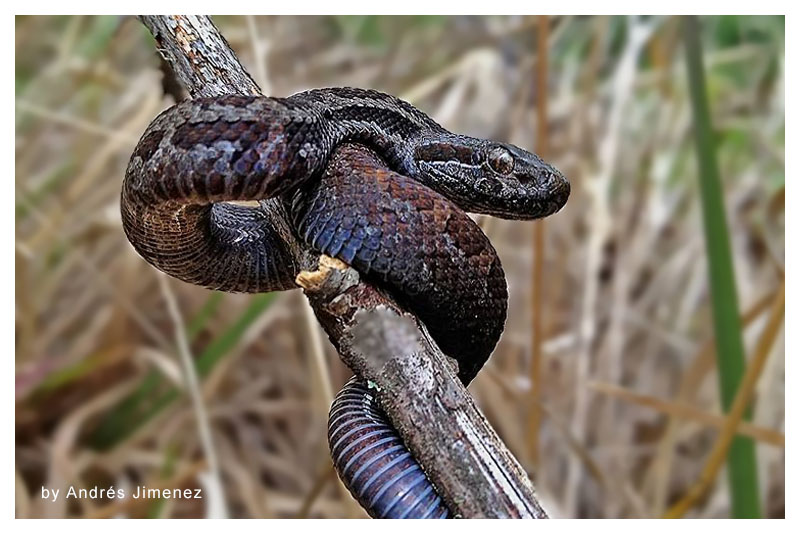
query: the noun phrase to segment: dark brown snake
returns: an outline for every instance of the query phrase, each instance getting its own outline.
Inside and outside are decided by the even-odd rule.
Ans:
[[[336,88],[307,91],[283,99],[233,95],[184,101],[163,112],[148,127],[134,151],[126,172],[121,199],[123,227],[136,252],[157,268],[181,280],[216,290],[235,292],[261,292],[294,289],[298,267],[288,245],[264,210],[229,202],[278,198],[289,214],[295,236],[319,252],[340,259],[389,291],[424,323],[442,351],[458,361],[460,381],[468,385],[491,354],[505,325],[508,295],[502,266],[489,240],[464,211],[483,213],[511,219],[535,219],[555,213],[565,204],[571,188],[563,175],[536,155],[512,145],[450,133],[412,105],[374,90]],[[374,517],[437,517],[449,515],[422,472],[393,433],[365,387],[350,382],[333,403],[329,432],[334,462],[345,483]],[[369,151],[353,149],[352,144],[368,147]]]

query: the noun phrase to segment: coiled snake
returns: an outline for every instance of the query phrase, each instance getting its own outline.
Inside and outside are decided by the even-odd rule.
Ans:
[[[553,214],[565,204],[571,188],[561,173],[535,155],[515,146],[451,133],[409,103],[378,91],[348,88],[310,90],[284,99],[233,95],[184,101],[166,110],[150,124],[133,152],[123,183],[121,205],[124,231],[137,252],[153,266],[181,280],[220,291],[259,292],[293,289],[298,269],[285,241],[262,210],[230,202],[279,198],[290,215],[294,234],[317,251],[342,260],[384,288],[421,319],[443,352],[459,361],[458,378],[466,385],[474,378],[495,347],[505,324],[508,297],[503,269],[491,243],[464,211],[484,213],[511,219],[533,219]],[[351,381],[332,405],[329,433],[336,468],[356,498],[376,517],[437,517],[449,515],[419,469],[382,419],[381,413],[366,389]],[[351,151],[335,149],[349,143],[362,145],[370,151]]]

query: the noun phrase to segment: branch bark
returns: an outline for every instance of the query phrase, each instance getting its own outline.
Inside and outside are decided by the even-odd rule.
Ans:
[[[405,311],[387,294],[360,279],[358,272],[338,261],[316,253],[294,238],[284,210],[278,201],[262,201],[261,207],[295,252],[297,262],[304,270],[297,278],[298,285],[303,287],[315,314],[345,363],[361,378],[374,384],[384,410],[455,515],[467,518],[490,517],[546,518],[527,475],[476,407],[470,395],[455,377],[453,361],[442,354],[414,316]],[[193,97],[227,94],[262,94],[208,17],[186,16],[140,16],[141,20],[154,36],[160,52]]]

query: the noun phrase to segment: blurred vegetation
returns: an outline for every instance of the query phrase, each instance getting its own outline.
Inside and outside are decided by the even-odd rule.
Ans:
[[[266,93],[280,96],[315,86],[371,86],[408,99],[450,129],[536,149],[536,63],[548,54],[548,158],[570,178],[574,190],[566,208],[547,221],[543,263],[542,392],[530,385],[532,224],[476,217],[500,253],[509,280],[510,312],[506,332],[489,364],[470,388],[492,424],[531,474],[549,512],[556,517],[651,517],[663,515],[698,484],[725,431],[715,363],[713,316],[704,239],[693,123],[680,19],[672,17],[551,17],[547,50],[538,50],[534,17],[215,17],[215,23]],[[133,17],[17,17],[16,22],[16,199],[16,509],[18,517],[204,517],[212,499],[221,499],[235,517],[363,517],[330,471],[325,432],[330,393],[350,377],[325,339],[322,354],[315,354],[318,329],[298,291],[258,296],[217,294],[172,280],[163,290],[156,272],[127,245],[119,219],[118,193],[129,155],[148,122],[173,101],[163,94],[153,39]],[[746,366],[757,348],[769,356],[756,381],[751,420],[738,425],[738,435],[755,442],[756,494],[763,516],[784,517],[784,334],[767,336],[784,278],[784,32],[784,17],[725,16],[700,18],[707,101],[735,278]],[[182,377],[174,340],[175,318],[166,311],[164,290],[176,294],[197,365],[223,483],[223,494],[204,501],[48,501],[40,499],[40,487],[208,486],[204,451]],[[684,515],[725,518],[733,514],[725,473],[719,473]],[[526,424],[531,399],[544,413],[537,434],[540,461],[534,466]]]

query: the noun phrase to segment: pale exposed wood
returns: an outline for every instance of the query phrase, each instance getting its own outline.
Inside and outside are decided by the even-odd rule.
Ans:
[[[228,44],[207,16],[140,16],[142,22],[154,36],[158,50],[174,71],[178,80],[182,82],[193,97],[216,96],[233,93],[241,94],[260,95],[261,91],[253,79],[242,66]]]

